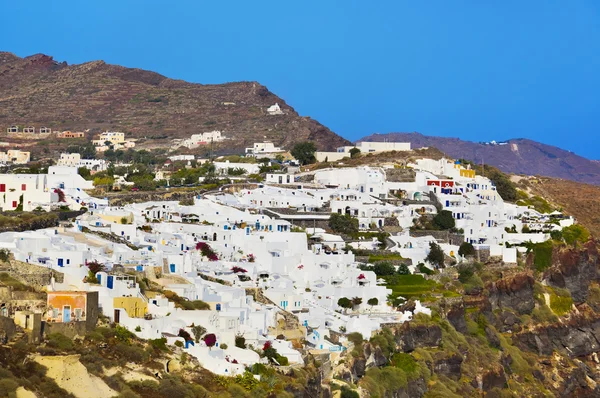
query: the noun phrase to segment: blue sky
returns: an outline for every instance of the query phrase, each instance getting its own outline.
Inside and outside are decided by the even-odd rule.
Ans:
[[[351,141],[374,132],[415,131],[430,135],[451,136],[477,141],[529,138],[562,147],[590,158],[600,158],[596,151],[600,143],[600,2],[594,0],[462,1],[297,1],[122,1],[0,1],[0,14],[5,16],[0,33],[0,49],[24,56],[43,52],[69,64],[101,59],[107,62],[157,71],[167,76],[200,83],[218,83],[242,80],[259,81],[285,100],[301,114],[315,118]],[[7,29],[7,16],[16,23],[16,29]]]

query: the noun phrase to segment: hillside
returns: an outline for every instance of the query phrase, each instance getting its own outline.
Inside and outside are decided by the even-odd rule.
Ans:
[[[553,177],[596,185],[600,185],[600,163],[587,159],[565,150],[552,146],[526,139],[512,139],[501,145],[497,145],[477,143],[454,138],[427,136],[417,133],[391,133],[387,134],[377,134],[365,137],[359,141],[390,141],[411,142],[414,148],[434,146],[453,158],[462,158],[495,166],[502,171],[510,173]]]
[[[111,65],[99,60],[78,65],[56,62],[51,56],[39,54],[23,58],[0,51],[0,134],[5,136],[6,128],[11,125],[47,127],[57,130],[90,130],[95,133],[105,129],[121,131],[154,144],[166,145],[171,139],[188,137],[192,134],[220,129],[226,137],[236,139],[227,142],[226,148],[238,150],[255,142],[267,140],[288,148],[297,141],[313,140],[320,149],[332,149],[349,142],[314,120],[301,116],[282,99],[257,82],[239,82],[211,85],[196,84],[170,79],[154,72]],[[278,102],[284,115],[267,115],[266,108]]]
[[[518,187],[525,190],[531,194],[540,196],[556,206],[563,209],[566,214],[574,216],[576,220],[590,230],[594,236],[600,236],[600,187],[571,181],[552,178],[538,178],[534,179],[524,179],[518,182]]]

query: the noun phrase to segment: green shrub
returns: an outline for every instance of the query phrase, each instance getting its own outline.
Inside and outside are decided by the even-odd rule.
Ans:
[[[115,353],[119,354],[120,358],[126,362],[131,362],[140,363],[144,362],[149,358],[149,354],[145,350],[139,346],[135,345],[128,345],[120,342],[115,345],[114,349]]]
[[[565,289],[554,288],[550,293],[550,307],[556,315],[561,316],[565,315],[571,311],[573,305],[573,301],[569,291]]]
[[[15,380],[6,378],[0,380],[0,391],[8,396],[12,393],[13,393],[18,389],[19,385]]]
[[[354,390],[353,390],[348,387],[344,385],[344,386],[341,387],[341,393],[340,398],[360,398],[360,396],[358,392]]]
[[[128,343],[134,336],[135,338],[134,334],[124,327],[119,325],[115,325],[117,326],[114,329],[114,337],[118,340],[122,342]]]
[[[222,350],[226,350],[228,348],[227,344],[221,344],[220,347]]]
[[[408,374],[413,373],[418,369],[418,365],[414,358],[410,354],[404,353],[395,353],[391,359],[391,363],[396,367],[402,370]]]
[[[60,333],[52,333],[48,335],[48,345],[51,347],[66,351],[72,350],[74,347],[73,340],[64,335]]]
[[[356,346],[357,346],[363,343],[363,339],[364,341],[362,334],[361,334],[357,332],[353,332],[353,333],[348,334],[347,339],[351,342]]]
[[[178,340],[176,341],[175,341],[174,345],[181,348],[184,347],[184,343],[182,341]]]
[[[152,339],[148,340],[148,342],[152,348],[159,351],[168,352],[169,350],[166,344],[167,340],[166,338],[160,338],[158,339]]]

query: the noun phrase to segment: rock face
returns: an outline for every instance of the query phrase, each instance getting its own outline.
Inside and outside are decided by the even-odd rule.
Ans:
[[[505,308],[510,308],[516,311],[520,314],[526,314],[531,313],[535,305],[534,297],[533,293],[534,279],[530,274],[524,273],[520,273],[502,279],[487,286],[489,292],[489,299],[493,310]]]
[[[537,353],[546,356],[551,355],[554,350],[560,351],[571,357],[583,357],[600,351],[600,316],[586,312],[578,315],[572,315],[568,322],[561,324],[557,323],[548,325],[540,326],[532,330],[528,330],[514,335],[513,340],[523,349]]]
[[[463,361],[463,357],[457,354],[453,354],[449,356],[444,356],[440,358],[434,358],[433,369],[436,374],[445,376],[451,379],[455,380],[459,380],[461,376],[461,368]]]
[[[395,338],[398,349],[404,352],[411,352],[420,347],[437,347],[441,344],[442,336],[442,329],[437,325],[413,325],[412,322],[406,322],[397,329],[395,331]]]
[[[579,251],[572,249],[566,250],[554,255],[559,258],[557,264],[548,270],[544,276],[544,280],[551,286],[562,288],[569,290],[573,299],[576,304],[582,303],[586,300],[588,295],[590,282],[598,279],[598,252],[596,248],[596,242],[590,240],[585,246],[583,250]]]
[[[50,56],[39,54],[24,58],[0,51],[0,127],[4,129],[11,125],[45,126],[54,130],[99,131],[104,129],[122,131],[124,126],[132,137],[162,140],[188,137],[192,134],[220,129],[225,137],[235,138],[222,147],[239,149],[249,146],[254,142],[271,141],[276,145],[290,148],[295,142],[313,140],[319,148],[331,150],[350,143],[316,121],[300,115],[282,99],[257,82],[241,82],[211,85],[194,84],[168,78],[153,72],[107,64],[100,60],[77,65],[56,62]],[[283,114],[274,116],[267,113],[266,109],[276,103],[281,107]]]

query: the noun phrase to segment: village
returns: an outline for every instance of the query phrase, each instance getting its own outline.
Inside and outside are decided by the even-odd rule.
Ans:
[[[349,348],[349,336],[357,333],[367,340],[385,326],[402,324],[418,314],[431,315],[431,309],[416,299],[407,307],[407,297],[400,294],[408,284],[423,283],[465,261],[492,259],[507,266],[516,265],[530,243],[545,243],[553,233],[572,226],[576,220],[557,211],[547,213],[504,201],[493,182],[458,160],[421,158],[412,162],[344,167],[343,161],[359,154],[410,150],[410,143],[362,143],[333,152],[314,152],[316,160],[341,161],[334,167],[302,169],[302,159],[283,158],[284,150],[264,141],[247,148],[240,161],[197,159],[192,155],[176,155],[155,170],[158,180],[170,179],[173,186],[183,169],[182,178],[202,186],[228,175],[228,184],[216,184],[187,200],[145,201],[114,206],[108,198],[91,195],[97,180],[83,178],[81,172],[104,173],[111,165],[107,159],[82,159],[78,153],[65,153],[43,174],[0,174],[1,211],[37,212],[63,210],[78,211],[77,216],[54,227],[20,232],[0,232],[0,251],[6,254],[10,278],[34,278],[44,294],[36,299],[23,298],[9,287],[0,287],[0,334],[6,343],[20,326],[34,343],[43,341],[45,334],[57,332],[74,339],[93,329],[100,318],[123,327],[142,340],[165,339],[168,346],[177,346],[198,360],[201,366],[218,375],[235,377],[256,363],[284,366],[303,365],[308,352],[334,359]],[[105,133],[93,143],[99,153],[112,145],[131,146],[122,133]],[[174,146],[195,146],[226,139],[219,131],[197,135]],[[136,184],[121,177],[121,183],[136,191]],[[198,176],[188,173],[196,168],[206,171]],[[272,355],[261,355],[266,347],[273,348]],[[264,162],[247,162],[249,158],[265,158]],[[181,169],[173,169],[174,162],[184,165]]]

